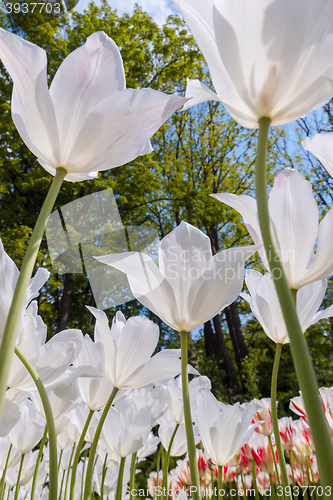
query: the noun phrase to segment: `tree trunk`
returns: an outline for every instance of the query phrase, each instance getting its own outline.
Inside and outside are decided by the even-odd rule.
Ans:
[[[206,353],[207,357],[216,357],[220,369],[225,371],[227,378],[228,387],[235,389],[240,390],[234,367],[226,345],[221,325],[221,320],[220,315],[216,315],[213,319],[214,331],[213,329],[211,321],[207,321],[204,325],[204,330]]]
[[[239,315],[238,305],[236,301],[226,307],[224,311],[226,318],[230,335],[234,350],[235,354],[235,358],[238,366],[241,366],[241,364],[244,359],[249,353],[248,347],[244,338],[243,331],[240,320]]]
[[[226,345],[225,339],[223,333],[221,325],[221,318],[220,313],[213,318],[213,322],[216,336],[217,340],[218,348],[219,352],[221,352],[225,363],[225,368],[229,383],[229,387],[240,389],[235,372],[234,366]]]
[[[240,367],[243,360],[249,353],[248,347],[246,341],[244,337],[239,315],[238,305],[236,301],[224,309],[230,336],[235,354],[236,364]],[[210,239],[213,253],[214,254],[221,250],[219,242],[218,232],[216,227],[207,232]]]
[[[67,327],[69,319],[69,315],[71,298],[71,294],[73,286],[73,279],[74,273],[66,273],[64,282],[63,291],[60,302],[59,306],[58,315],[57,328],[57,332],[63,331]]]

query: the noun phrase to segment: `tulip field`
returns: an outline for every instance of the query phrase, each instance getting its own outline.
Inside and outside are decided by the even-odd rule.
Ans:
[[[333,135],[323,117],[333,126],[333,2],[327,0],[173,0],[180,12],[159,29],[137,5],[132,16],[117,17],[105,1],[100,7],[91,3],[86,11],[63,14],[49,2],[48,18],[30,16],[33,3],[5,4],[0,29],[0,111],[3,117],[0,134],[0,336],[0,500],[133,500],[139,498],[169,500],[219,500],[250,497],[278,500],[333,498],[333,387],[320,382],[333,379],[331,344],[333,311],[331,277],[333,273]],[[270,351],[274,353],[263,381],[256,380],[261,364],[268,363]],[[224,314],[230,337],[224,335]],[[112,21],[101,29],[107,14]],[[215,222],[221,212],[227,217]],[[255,350],[253,339],[261,338]]]

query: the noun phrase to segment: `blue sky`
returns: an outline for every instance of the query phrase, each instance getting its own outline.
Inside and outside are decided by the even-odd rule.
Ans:
[[[155,20],[160,26],[165,22],[167,17],[172,14],[179,13],[172,0],[109,0],[108,2],[113,8],[117,9],[118,13],[121,15],[125,13],[131,13],[136,3],[142,7],[144,11],[148,12]],[[88,4],[90,0],[80,0],[75,10],[83,11]],[[99,4],[99,0],[95,0],[95,3]]]

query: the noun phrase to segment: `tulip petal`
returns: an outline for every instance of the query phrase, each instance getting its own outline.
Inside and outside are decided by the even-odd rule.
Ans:
[[[162,384],[167,382],[181,372],[181,361],[177,356],[165,354],[157,353],[142,366],[137,369],[136,373],[131,374],[127,379],[123,380],[123,389],[130,388],[134,388],[147,387]]]
[[[211,246],[209,238],[201,231],[193,226],[183,221],[179,225],[160,242],[159,251],[159,265],[160,271],[172,288],[179,311],[180,316],[185,320],[189,318],[191,313],[188,307],[190,301],[188,299],[191,294],[191,290],[196,290],[198,287],[198,280],[200,280],[204,271],[208,269],[208,273],[213,267]]]
[[[110,382],[114,385],[116,381],[116,368],[117,370],[116,362],[118,350],[117,349],[116,341],[110,330],[108,323],[108,318],[104,312],[90,306],[86,306],[89,311],[93,314],[96,319],[95,330],[94,337],[95,335],[95,342],[103,346],[102,354],[102,358],[104,361],[104,368]],[[118,318],[116,320],[112,326],[112,330],[119,329]]]
[[[243,218],[246,225],[255,244],[261,244],[261,233],[258,219],[257,214],[257,204],[255,199],[247,195],[237,195],[230,193],[217,193],[215,194],[211,194],[212,197],[233,208],[239,212]]]
[[[321,133],[319,134],[315,134],[313,138],[306,137],[302,143],[304,149],[314,154],[324,167],[330,176],[333,177],[333,133]]]
[[[3,409],[0,421],[0,436],[1,438],[5,437],[19,420],[21,414],[18,406],[14,403],[6,399],[4,399],[3,405]]]
[[[274,185],[271,191],[269,201],[269,210],[271,218],[274,224],[275,233],[275,237],[282,262],[291,288],[297,288],[298,281],[301,280],[311,258],[317,235],[318,225],[318,210],[316,202],[312,193],[312,186],[297,170],[285,169],[275,179]]]
[[[147,152],[147,144],[150,138],[173,113],[178,108],[185,104],[187,99],[173,95],[168,95],[149,89],[127,89],[111,95],[95,106],[82,122],[77,124],[75,137],[72,137],[71,146],[66,152],[62,159],[62,164],[69,172],[65,179],[75,181],[77,174],[88,173],[95,170],[101,171],[122,165]],[[48,171],[53,172],[52,165],[41,163]]]
[[[220,98],[211,90],[205,85],[197,79],[193,80],[187,79],[187,84],[185,97],[191,99],[183,106],[183,110],[187,110],[196,105],[204,102],[213,100],[216,101],[220,101]]]
[[[242,0],[236,0],[231,3],[227,0],[207,0],[203,3],[199,0],[174,0],[183,15],[207,62],[217,94],[232,117],[245,127],[256,128],[260,117],[269,115],[272,119],[272,125],[280,125],[294,120],[307,114],[330,99],[333,89],[333,69],[331,61],[333,42],[332,16],[333,6],[329,0],[321,0],[317,2],[298,0],[291,2],[287,0],[256,0],[249,2]],[[302,23],[298,21],[302,11]]]
[[[25,301],[26,305],[29,304],[32,299],[38,297],[39,295],[39,291],[48,279],[50,275],[50,273],[47,269],[39,268],[33,278],[30,279]]]
[[[3,331],[6,323],[7,317],[10,307],[19,273],[18,269],[13,261],[7,254],[4,249],[1,240],[0,242],[0,279],[1,283],[0,292],[0,338],[2,337]]]
[[[244,276],[244,262],[259,249],[255,246],[249,246],[247,247],[231,248],[218,253],[213,258],[213,269],[207,269],[202,277],[188,295],[188,307],[189,311],[187,320],[189,329],[195,328],[199,324],[209,320],[234,301],[238,296],[242,289]]]
[[[50,93],[56,112],[57,121],[61,136],[60,136],[62,151],[62,161],[66,162],[66,157],[70,155],[70,151],[84,122],[98,104],[109,96],[125,89],[125,76],[121,56],[118,48],[112,39],[102,32],[95,32],[87,38],[86,43],[68,55],[59,68],[51,84]]]
[[[310,325],[308,326],[310,326],[318,322],[322,319],[325,319],[333,317],[333,305],[329,306],[329,307],[322,311],[320,311],[314,316],[312,321]]]
[[[306,331],[309,326],[314,323],[314,319],[319,308],[323,300],[326,290],[327,286],[327,282],[324,278],[324,280],[314,282],[300,288],[297,293],[296,305],[297,307],[297,312],[299,319],[303,332]]]
[[[322,220],[319,225],[317,239],[317,247],[315,255],[309,267],[298,284],[299,286],[303,286],[308,283],[328,277],[333,273],[333,253],[331,250],[333,246],[333,209],[331,209]]]
[[[159,327],[147,318],[138,316],[129,318],[120,335],[117,346],[118,350],[117,363],[117,388],[122,388],[122,382],[124,378],[133,373],[136,369],[145,364],[149,363],[149,360],[155,349],[159,338]]]
[[[12,113],[14,122],[23,140],[29,148],[36,156],[59,166],[59,139],[54,110],[47,86],[47,76],[46,72],[47,66],[46,52],[39,47],[1,28],[0,33],[0,56],[14,83],[12,102]]]
[[[181,320],[178,308],[172,288],[165,279],[152,259],[148,255],[137,252],[126,252],[119,254],[115,254],[99,257],[93,257],[101,262],[109,265],[127,274],[127,276],[133,295],[146,307],[162,319],[165,323],[174,328]]]
[[[252,312],[260,323],[267,336],[277,343],[289,343],[289,337],[286,328],[281,308],[275,288],[273,280],[270,274],[263,275],[255,270],[246,270],[245,282],[250,292],[251,296],[244,293],[241,294],[242,298],[248,301],[251,307]]]
[[[173,0],[181,12],[208,64],[212,80],[220,100],[228,110],[233,117],[231,110],[236,109],[236,115],[238,110],[242,108],[242,100],[237,93],[234,83],[229,75],[224,63],[221,58],[220,52],[218,48],[217,35],[221,30],[225,30],[227,26],[214,26],[219,22],[220,15],[216,8],[214,0],[208,0],[204,3],[199,0]],[[233,50],[231,57],[234,67],[241,68],[237,55]],[[230,29],[226,35],[228,48],[230,48],[234,40],[230,41]],[[250,121],[250,126],[257,126],[257,121],[254,115]],[[228,8],[231,8],[229,3]]]

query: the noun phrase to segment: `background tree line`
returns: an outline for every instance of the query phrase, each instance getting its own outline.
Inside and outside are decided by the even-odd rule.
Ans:
[[[127,165],[100,173],[97,179],[78,183],[65,182],[56,204],[56,209],[87,195],[111,188],[115,195],[123,225],[149,227],[157,230],[161,239],[183,220],[196,226],[210,237],[213,254],[226,247],[250,244],[251,240],[239,214],[209,196],[220,191],[254,195],[254,169],[257,131],[243,128],[232,120],[220,104],[211,101],[185,112],[177,111],[152,139],[153,153],[139,158]],[[147,13],[136,7],[131,15],[120,16],[104,1],[100,7],[91,3],[84,13],[73,12],[52,21],[36,24],[36,19],[1,16],[2,27],[13,31],[47,50],[49,83],[65,56],[84,43],[89,34],[100,30],[112,37],[121,50],[128,88],[147,87],[169,93],[177,92],[184,95],[187,77],[200,79],[211,85],[205,63],[192,37],[180,17],[172,15],[161,29]],[[192,363],[211,378],[215,395],[225,402],[269,396],[274,347],[243,300],[239,299],[193,334],[190,354]],[[52,179],[44,170],[20,139],[10,116],[11,80],[1,66],[0,83],[0,235],[6,251],[19,267],[30,235]],[[40,313],[48,327],[49,336],[68,327],[82,329],[83,333],[93,335],[93,319],[85,305],[96,305],[86,273],[61,273],[52,267],[45,239],[38,260],[38,266],[47,267],[52,274],[39,299]],[[300,149],[300,138],[318,131],[331,130],[333,116],[332,103],[328,103],[322,111],[287,127],[273,129],[270,136],[269,173],[271,182],[276,173],[286,166],[302,169],[313,183],[322,216],[333,204],[333,181],[314,159]],[[310,328],[307,334],[320,385],[332,385],[333,330],[331,320],[326,320]],[[289,350],[287,345],[283,350],[278,391],[282,414],[286,412],[289,398],[298,394],[298,388]],[[159,348],[178,346],[178,335],[135,301],[118,306],[127,315],[146,314],[159,324],[161,331]],[[247,265],[265,272],[258,257],[253,257]],[[329,286],[324,306],[333,302],[332,290]],[[110,319],[115,315],[115,307],[106,310]]]

